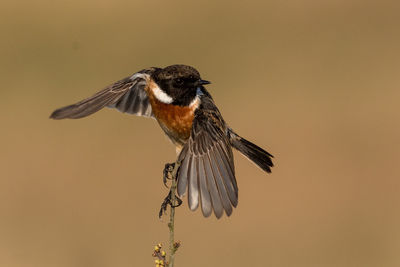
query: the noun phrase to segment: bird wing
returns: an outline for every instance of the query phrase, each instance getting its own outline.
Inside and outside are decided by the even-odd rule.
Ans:
[[[179,156],[181,164],[178,174],[178,195],[182,196],[188,190],[188,201],[190,210],[196,210],[200,203],[204,217],[209,217],[213,209],[217,218],[221,217],[224,209],[228,217],[232,212],[232,206],[236,208],[238,201],[238,190],[235,175],[232,150],[226,132],[226,126],[218,110],[215,106],[211,98],[205,97],[210,108],[200,108],[196,111],[190,138],[183,148]]]
[[[105,107],[115,108],[124,113],[134,114],[135,115],[149,117],[153,117],[152,110],[145,89],[147,82],[146,76],[150,74],[155,69],[148,69],[135,73],[134,75],[127,77],[112,84],[90,97],[71,105],[57,109],[51,114],[50,118],[55,119],[66,119],[64,118],[76,119],[88,116],[96,112]]]

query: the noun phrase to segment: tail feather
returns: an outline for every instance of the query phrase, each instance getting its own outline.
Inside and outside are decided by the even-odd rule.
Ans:
[[[230,128],[228,131],[230,138],[231,145],[245,156],[252,161],[263,170],[269,173],[271,172],[271,167],[274,166],[272,161],[273,155],[272,155],[258,146],[243,138],[238,135]]]

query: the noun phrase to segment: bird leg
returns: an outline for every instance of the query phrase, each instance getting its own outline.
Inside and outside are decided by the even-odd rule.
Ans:
[[[159,217],[160,219],[165,212],[166,214],[166,211],[169,204],[172,208],[178,207],[182,204],[182,200],[177,196],[175,195],[176,204],[174,200],[174,204],[172,201],[172,187],[168,194],[165,198],[161,205],[161,207],[159,213]],[[163,172],[163,182],[166,187],[168,187],[166,183],[167,183],[167,179],[171,180],[173,179],[177,179],[176,177],[172,177],[172,173],[175,167],[175,163],[166,163]],[[174,192],[176,188],[174,188],[173,190]]]

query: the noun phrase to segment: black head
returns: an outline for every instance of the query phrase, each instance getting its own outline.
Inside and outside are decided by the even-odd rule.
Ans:
[[[190,66],[184,65],[172,65],[161,69],[159,69],[153,73],[152,78],[157,83],[161,90],[165,92],[168,96],[172,97],[173,101],[172,104],[176,105],[180,105],[184,106],[189,104],[196,96],[197,88],[202,88],[203,85],[211,83],[201,79],[198,71],[194,68]]]

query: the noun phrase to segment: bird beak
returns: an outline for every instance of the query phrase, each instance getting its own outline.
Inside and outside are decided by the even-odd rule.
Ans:
[[[204,85],[211,84],[211,82],[206,80],[199,80],[198,83],[198,85]]]

